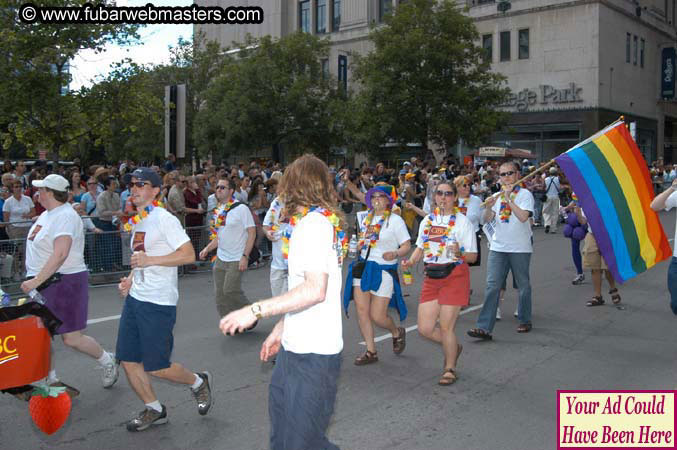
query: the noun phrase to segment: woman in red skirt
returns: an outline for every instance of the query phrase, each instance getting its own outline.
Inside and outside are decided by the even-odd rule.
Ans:
[[[444,370],[439,381],[439,385],[451,385],[457,380],[456,363],[463,347],[458,343],[454,328],[462,306],[467,305],[469,301],[470,279],[468,264],[474,262],[477,256],[477,248],[476,239],[472,223],[456,207],[457,190],[453,183],[443,181],[437,187],[435,193],[435,202],[437,206],[433,213],[425,217],[420,226],[417,243],[417,247],[408,260],[401,262],[404,268],[411,266],[424,259],[425,274],[418,312],[418,329],[420,334],[429,339],[442,345],[444,356]],[[439,319],[439,328],[435,325]]]

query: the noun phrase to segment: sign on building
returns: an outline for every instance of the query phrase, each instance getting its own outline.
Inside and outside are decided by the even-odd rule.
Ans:
[[[661,82],[661,97],[664,99],[671,99],[675,97],[675,57],[676,53],[674,47],[670,47],[662,49],[662,59]]]
[[[506,149],[501,147],[480,147],[479,150],[479,156],[482,157],[504,157],[505,155]]]

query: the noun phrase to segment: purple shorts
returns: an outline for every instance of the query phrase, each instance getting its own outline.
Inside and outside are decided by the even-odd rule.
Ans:
[[[40,293],[46,298],[46,305],[54,314],[58,318],[62,321],[62,325],[57,329],[57,334],[62,334],[82,330],[86,328],[88,312],[88,271],[84,271],[78,273],[63,275],[60,281],[51,285]]]

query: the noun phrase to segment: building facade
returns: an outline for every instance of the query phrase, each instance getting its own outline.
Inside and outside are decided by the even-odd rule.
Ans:
[[[636,140],[647,161],[677,162],[677,110],[674,82],[676,0],[491,0],[456,0],[476,24],[480,37],[478,44],[485,48],[493,70],[505,75],[512,94],[502,108],[511,113],[508,126],[490,137],[488,144],[529,149],[541,160],[548,160],[622,116],[634,124]],[[196,25],[195,29],[225,46],[243,41],[247,33],[257,37],[269,34],[277,38],[299,30],[329,37],[331,41],[330,55],[324,63],[340,82],[350,84],[350,52],[366,53],[372,48],[367,38],[371,26],[382,21],[384,15],[394,11],[403,0],[208,0],[207,4],[222,7],[243,5],[263,7],[265,22],[259,25]]]

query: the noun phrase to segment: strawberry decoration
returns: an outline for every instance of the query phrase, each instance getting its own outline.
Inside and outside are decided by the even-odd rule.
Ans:
[[[36,426],[49,435],[54,433],[65,423],[69,416],[71,409],[71,399],[64,387],[45,387],[39,386],[34,388],[33,395],[30,400],[29,405],[30,414]]]

